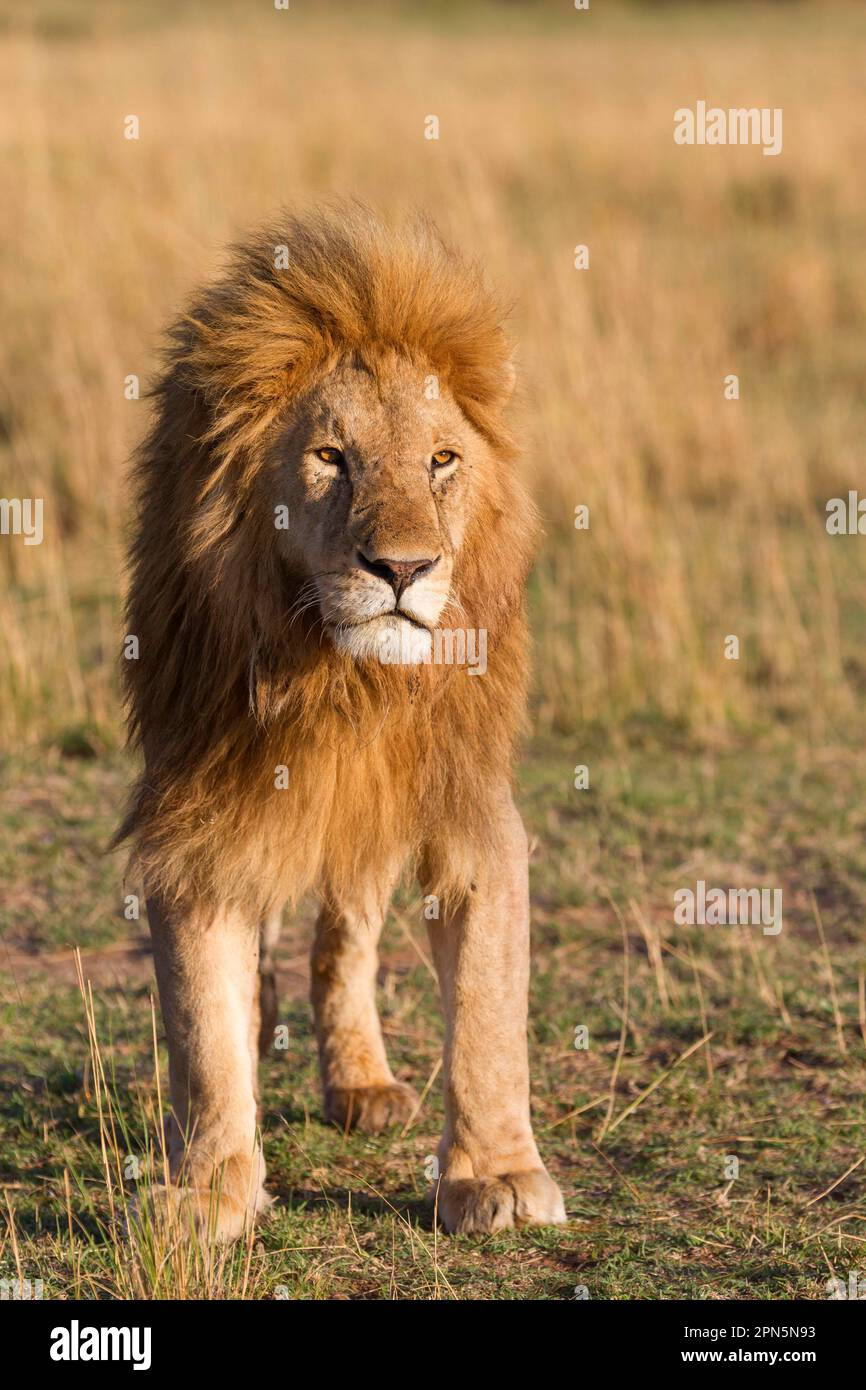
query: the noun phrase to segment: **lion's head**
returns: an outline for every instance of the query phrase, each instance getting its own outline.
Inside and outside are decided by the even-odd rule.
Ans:
[[[263,875],[270,792],[253,786],[259,776],[272,782],[274,763],[290,765],[290,792],[278,805],[282,819],[296,795],[299,816],[319,815],[306,846],[296,830],[292,854],[315,869],[330,834],[335,854],[361,851],[366,824],[334,831],[336,760],[348,738],[356,751],[340,766],[346,805],[354,804],[345,779],[365,777],[379,786],[371,833],[388,834],[388,815],[415,845],[444,796],[455,828],[484,776],[506,776],[510,747],[524,701],[526,665],[523,590],[534,539],[534,513],[514,469],[514,444],[502,418],[514,375],[499,311],[479,275],[423,222],[392,231],[358,205],[342,205],[308,217],[290,219],[243,242],[221,280],[199,295],[173,329],[167,368],[156,388],[157,415],[138,459],[139,506],[128,609],[128,631],[139,639],[140,659],[123,663],[133,730],[143,741],[149,769],[126,822],[163,878]],[[434,632],[445,627],[485,632],[488,669],[483,681],[430,661]]]
[[[372,367],[353,354],[339,363],[298,402],[276,447],[274,509],[284,500],[287,526],[277,534],[284,558],[303,578],[297,606],[316,605],[331,641],[357,659],[402,658],[410,663],[430,659],[433,632],[450,606],[452,623],[462,620],[451,588],[454,568],[478,499],[472,476],[490,466],[488,443],[462,412],[447,385],[439,383],[427,366],[390,353]]]

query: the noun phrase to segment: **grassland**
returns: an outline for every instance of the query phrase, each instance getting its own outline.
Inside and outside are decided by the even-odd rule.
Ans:
[[[866,135],[856,115],[866,24],[857,8],[732,6],[696,10],[602,7],[587,16],[557,5],[440,7],[429,24],[393,10],[250,6],[75,5],[6,9],[0,72],[7,99],[0,134],[0,172],[8,195],[0,235],[4,264],[0,460],[7,494],[44,497],[46,539],[40,547],[2,546],[6,576],[0,632],[3,736],[24,743],[79,723],[117,740],[113,669],[125,514],[124,460],[143,427],[147,401],[125,399],[125,378],[152,379],[159,329],[191,286],[213,271],[228,239],[278,206],[350,191],[389,211],[420,205],[485,266],[513,310],[524,401],[525,464],[545,513],[547,540],[535,580],[540,726],[572,730],[578,720],[620,721],[647,708],[696,728],[805,717],[814,737],[852,718],[863,689],[864,575],[856,540],[826,537],[825,501],[858,486],[866,395],[861,347],[866,306],[862,180]],[[784,148],[774,160],[753,147],[685,148],[673,144],[673,110],[700,99],[783,107]],[[723,661],[723,638],[740,635],[741,661]],[[590,506],[590,530],[574,532],[574,507]],[[440,140],[424,140],[426,114],[440,116]],[[125,115],[139,115],[140,139],[123,139]],[[724,399],[724,377],[740,376],[740,400]],[[574,270],[575,245],[589,246],[590,270]]]
[[[521,800],[533,839],[534,969],[530,1032],[535,1120],[543,1152],[566,1193],[567,1228],[473,1239],[435,1237],[424,1196],[442,1113],[435,1073],[442,1037],[419,900],[404,893],[390,923],[383,953],[380,999],[392,1061],[400,1078],[433,1083],[411,1131],[377,1139],[348,1136],[323,1124],[306,990],[309,914],[287,924],[280,965],[281,1022],[288,1026],[288,1047],[263,1064],[263,1127],[275,1207],[250,1244],[210,1271],[169,1258],[158,1277],[146,1248],[133,1260],[112,1219],[100,1142],[99,1095],[70,942],[79,942],[92,991],[95,1026],[117,1112],[121,1167],[152,1150],[158,1099],[152,1058],[152,976],[143,927],[123,919],[116,871],[102,851],[127,770],[116,758],[18,768],[2,824],[3,872],[11,903],[2,1026],[5,1035],[0,1145],[11,1213],[0,1247],[1,1271],[44,1280],[45,1297],[170,1296],[349,1298],[573,1298],[582,1286],[592,1298],[824,1298],[827,1279],[861,1268],[866,1218],[861,1168],[842,1178],[864,1151],[861,885],[864,872],[863,756],[838,747],[805,759],[779,747],[698,754],[645,744],[614,751],[607,740],[590,749],[591,789],[572,789],[573,750],[554,740],[535,747],[527,761]],[[775,939],[748,927],[672,927],[672,889],[701,875],[709,882],[777,882],[784,891],[785,925]],[[588,1050],[573,1046],[577,1025],[589,1028]],[[731,1156],[740,1162],[735,1182],[725,1176]]]
[[[0,543],[0,677],[2,948],[0,1178],[6,1194],[0,1273],[44,1279],[46,1296],[575,1298],[824,1298],[826,1278],[864,1267],[864,1003],[866,851],[862,733],[866,580],[859,537],[827,537],[825,501],[859,486],[866,415],[864,125],[857,117],[866,44],[866,16],[852,5],[672,6],[441,5],[422,18],[407,7],[180,5],[40,1],[27,9],[0,3],[0,172],[7,195],[0,218],[0,494],[45,498],[44,544]],[[103,1166],[94,1064],[72,948],[80,947],[123,1156],[144,1159],[156,1127],[150,965],[143,923],[123,918],[123,862],[103,853],[129,777],[115,683],[126,494],[123,463],[143,427],[147,403],[123,396],[130,373],[149,385],[161,326],[188,288],[217,267],[224,241],[274,208],[347,191],[392,211],[417,203],[484,264],[514,309],[526,467],[547,531],[530,593],[537,641],[534,735],[521,768],[521,803],[533,840],[532,1088],[540,1143],[566,1194],[566,1229],[448,1241],[435,1234],[423,1198],[441,1110],[435,1069],[441,1037],[420,907],[407,886],[388,927],[380,994],[395,1071],[430,1091],[409,1133],[370,1141],[322,1125],[305,988],[309,909],[287,926],[279,981],[290,1046],[263,1067],[264,1132],[275,1210],[250,1243],[211,1269],[128,1249],[111,1205],[124,1200]],[[784,153],[774,160],[754,148],[680,149],[671,140],[673,110],[697,100],[784,108]],[[672,892],[695,881],[783,887],[786,921],[776,939],[749,927],[675,928]],[[139,115],[141,139],[123,140],[123,118]],[[590,270],[573,269],[575,245],[590,247]],[[423,139],[427,114],[440,115],[440,140]],[[723,659],[726,635],[740,636],[740,660]],[[589,765],[590,789],[574,789],[575,764]],[[574,531],[576,505],[590,506],[590,529]],[[740,376],[740,400],[724,399],[727,374]],[[589,1050],[574,1049],[575,1026],[589,1027]]]

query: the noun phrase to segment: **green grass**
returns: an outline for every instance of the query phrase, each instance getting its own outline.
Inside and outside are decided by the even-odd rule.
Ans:
[[[585,1286],[591,1298],[824,1298],[827,1278],[865,1267],[864,1165],[822,1197],[865,1151],[864,1042],[857,1008],[862,949],[866,753],[853,746],[810,748],[786,741],[697,746],[670,729],[634,728],[615,745],[598,737],[537,744],[523,762],[520,799],[533,842],[534,959],[530,1033],[535,1121],[541,1150],[565,1192],[569,1223],[562,1229],[455,1239],[433,1232],[424,1162],[435,1149],[441,1117],[437,1078],[410,1133],[373,1139],[345,1135],[322,1124],[311,1026],[303,979],[310,910],[285,927],[281,1020],[289,1026],[289,1047],[262,1065],[265,1148],[275,1206],[250,1243],[227,1254],[215,1270],[141,1272],[141,1287],[157,1296],[204,1293],[224,1297],[561,1299]],[[70,947],[82,947],[101,1051],[124,1132],[119,1149],[142,1160],[153,1143],[155,1102],[151,1033],[151,977],[143,924],[123,919],[122,861],[103,852],[129,771],[120,755],[72,758],[55,751],[9,767],[2,823],[4,902],[2,1177],[9,1206],[0,1248],[0,1274],[43,1279],[46,1298],[118,1296],[131,1265],[126,1236],[109,1218],[99,1141],[96,1085]],[[384,941],[381,1004],[394,1071],[421,1089],[436,1065],[442,1034],[418,899],[405,889]],[[784,895],[784,928],[776,939],[748,927],[676,927],[672,892],[699,879],[722,886],[780,886]],[[589,764],[590,790],[572,788],[576,763]],[[574,1028],[589,1027],[589,1050],[574,1050]],[[724,1176],[727,1156],[740,1160],[737,1180]],[[711,1041],[677,1063],[710,1030]],[[812,906],[816,894],[826,948]]]

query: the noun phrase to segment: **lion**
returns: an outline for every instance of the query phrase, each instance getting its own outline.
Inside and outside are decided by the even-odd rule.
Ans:
[[[526,836],[511,793],[511,766],[526,702],[529,657],[523,592],[537,537],[536,513],[515,471],[516,443],[503,418],[515,375],[500,311],[481,274],[421,219],[395,228],[355,203],[284,218],[235,247],[226,272],[195,298],[170,331],[151,428],[135,460],[136,502],[126,629],[138,639],[138,658],[122,662],[132,741],[142,749],[144,767],[116,839],[129,840],[143,876],[169,1060],[172,1113],[170,1180],[156,1203],[225,1241],[238,1237],[269,1201],[257,1117],[257,1057],[277,1023],[274,953],[283,907],[313,889],[321,902],[311,959],[313,1010],[327,1120],[373,1133],[413,1118],[420,1103],[389,1067],[376,1005],[377,943],[394,885],[409,870],[421,886],[444,1014],[444,1129],[438,1151],[437,1217],[448,1232],[479,1232],[566,1219],[560,1191],[543,1166],[531,1128],[527,1044],[529,921]],[[442,633],[484,637],[485,665],[443,659]]]

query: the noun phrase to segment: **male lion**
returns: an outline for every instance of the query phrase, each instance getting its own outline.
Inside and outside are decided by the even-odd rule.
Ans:
[[[204,1225],[218,1191],[217,1237],[234,1238],[267,1200],[256,1123],[257,1049],[273,1039],[276,1005],[273,953],[282,906],[314,887],[322,900],[312,955],[312,999],[327,1118],[373,1132],[412,1115],[417,1101],[389,1069],[375,1003],[377,941],[395,879],[410,864],[438,914],[428,924],[445,1014],[445,1128],[440,1147],[439,1214],[448,1231],[482,1231],[565,1220],[561,1195],[542,1165],[531,1130],[526,1033],[529,950],[526,839],[509,786],[512,746],[524,709],[528,657],[523,592],[536,529],[533,508],[518,481],[502,413],[513,376],[498,313],[477,275],[424,224],[394,233],[354,204],[279,225],[236,249],[230,268],[173,327],[155,418],[137,461],[138,509],[132,556],[127,630],[139,640],[139,658],[124,663],[132,734],[144,751],[145,767],[118,838],[131,837],[143,872],[170,1060],[173,1183],[158,1199]],[[443,628],[487,636],[487,670],[439,661]]]

